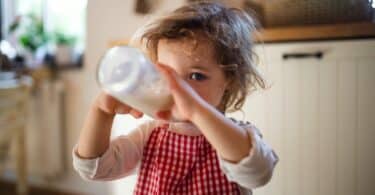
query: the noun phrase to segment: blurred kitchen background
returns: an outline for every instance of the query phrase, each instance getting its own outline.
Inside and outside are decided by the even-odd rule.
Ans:
[[[255,40],[259,66],[272,87],[268,90],[255,92],[248,99],[242,111],[229,115],[250,121],[259,127],[268,143],[274,148],[281,158],[270,184],[254,191],[254,195],[375,195],[375,36],[374,11],[375,3],[371,0],[221,0],[226,4],[246,10],[259,20],[259,31],[253,34]],[[99,91],[95,72],[99,59],[110,46],[127,43],[135,30],[151,18],[162,15],[190,1],[187,0],[1,0],[0,83],[0,194],[73,194],[112,195],[131,194],[136,180],[135,176],[111,182],[88,182],[81,179],[72,168],[71,150],[78,138],[83,120],[93,99]],[[136,120],[128,116],[118,116],[113,127],[113,137],[124,134],[148,118]]]

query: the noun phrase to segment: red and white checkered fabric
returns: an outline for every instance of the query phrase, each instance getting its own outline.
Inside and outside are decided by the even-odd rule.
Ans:
[[[229,181],[219,167],[219,163],[217,154],[213,147],[208,142],[203,135],[195,136],[182,135],[168,130],[168,125],[158,127],[153,130],[145,147],[140,171],[136,187],[134,193],[138,195],[149,194],[201,194],[240,194],[239,188],[237,184]]]

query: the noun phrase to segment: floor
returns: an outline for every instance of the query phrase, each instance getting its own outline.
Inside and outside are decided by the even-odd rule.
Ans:
[[[65,192],[60,190],[44,188],[40,187],[31,186],[29,190],[29,194],[27,195],[83,195],[81,194],[70,192]],[[0,194],[3,195],[17,195],[16,192],[16,187],[15,183],[7,182],[9,181],[4,181],[0,180]]]

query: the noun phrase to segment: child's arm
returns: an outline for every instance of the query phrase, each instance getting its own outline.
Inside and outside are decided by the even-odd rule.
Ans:
[[[270,146],[267,145],[261,137],[259,130],[254,126],[250,124],[240,124],[233,121],[226,117],[215,109],[208,105],[198,108],[197,110],[192,116],[192,122],[198,126],[207,139],[218,152],[221,168],[230,181],[237,183],[248,189],[253,189],[264,185],[268,183],[272,176],[274,168],[278,162],[278,158]],[[246,145],[250,142],[250,146]]]
[[[88,115],[84,123],[78,143],[77,150],[77,154],[82,158],[95,158],[101,156],[107,149],[109,145],[110,138],[110,134],[114,117],[116,113],[123,114],[131,113],[136,119],[142,116],[141,112],[137,111],[126,105],[121,103],[112,97],[102,92],[95,100],[89,111]]]
[[[226,117],[221,113],[211,106],[207,104],[202,104],[204,105],[197,106],[196,110],[192,116],[191,120],[194,124],[198,126],[207,139],[217,151],[220,156],[228,161],[234,162],[238,162],[242,159],[247,156],[252,147],[251,139],[249,139],[248,133],[242,128]]]
[[[263,140],[260,132],[257,127],[252,124],[248,122],[244,123],[242,122],[234,121],[236,124],[248,132],[249,136],[249,139],[251,139],[252,147],[250,151],[248,151],[248,155],[239,162],[234,163],[227,161],[219,156],[219,161],[221,169],[226,175],[229,180],[238,184],[248,189],[253,189],[264,185],[268,183],[272,176],[275,167],[278,161],[278,157],[271,147]]]
[[[91,159],[84,159],[78,156],[76,151],[77,147],[73,148],[73,166],[82,178],[89,180],[94,180],[105,181],[112,180],[124,177],[133,174],[142,157],[144,147],[152,131],[156,126],[161,125],[156,121],[147,121],[139,126],[128,134],[117,137],[109,143],[108,149],[99,157]]]
[[[142,113],[135,110],[126,105],[122,104],[113,98],[103,93],[102,92],[95,100],[90,110],[82,130],[78,143],[73,149],[73,165],[76,171],[80,174],[82,178],[90,180],[111,180],[131,174],[136,167],[141,158],[144,145],[150,132],[151,127],[149,122],[141,125],[131,132],[130,134],[118,137],[110,142],[110,133],[113,120],[115,114],[118,113],[124,114],[129,113],[136,118],[142,117]]]
[[[271,148],[262,140],[261,135],[255,126],[248,124],[246,125],[238,123],[226,117],[210,105],[204,102],[201,102],[194,106],[191,104],[194,109],[190,119],[202,132],[206,138],[217,151],[219,156],[219,160],[222,170],[227,176],[229,180],[239,184],[248,189],[253,189],[264,185],[269,182],[272,176],[274,167],[278,161],[278,157]]]

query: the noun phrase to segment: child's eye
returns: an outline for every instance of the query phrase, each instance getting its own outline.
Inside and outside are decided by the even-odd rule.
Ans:
[[[204,75],[200,73],[192,73],[191,75],[190,73],[189,79],[200,81],[207,79],[208,78]]]

